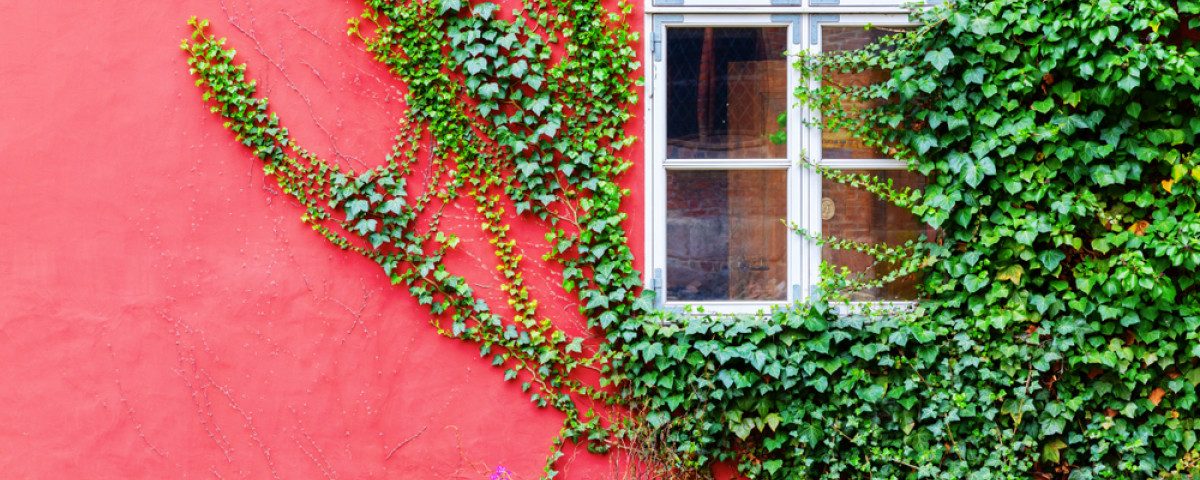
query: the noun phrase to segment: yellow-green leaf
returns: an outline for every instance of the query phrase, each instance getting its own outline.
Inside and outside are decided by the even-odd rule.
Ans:
[[[1051,463],[1057,463],[1061,461],[1060,451],[1068,445],[1061,439],[1056,439],[1044,445],[1042,452],[1042,460]]]
[[[1190,172],[1187,167],[1181,164],[1175,164],[1172,168],[1172,181],[1178,181]]]
[[[1024,272],[1023,266],[1014,264],[1009,266],[998,273],[996,277],[998,281],[1008,280],[1012,282],[1013,284],[1018,285]]]

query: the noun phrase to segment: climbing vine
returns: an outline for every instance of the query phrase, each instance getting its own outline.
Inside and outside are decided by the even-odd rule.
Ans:
[[[622,130],[633,102],[636,34],[629,32],[621,14],[608,12],[595,1],[533,1],[507,19],[496,4],[449,0],[399,3],[371,0],[360,18],[350,20],[349,31],[406,86],[405,111],[392,152],[383,165],[359,172],[319,158],[294,143],[264,98],[255,97],[256,85],[223,40],[207,33],[208,21],[192,19],[194,34],[181,45],[213,111],[228,119],[225,125],[266,164],[264,170],[307,209],[302,219],[336,245],[376,261],[396,285],[402,285],[429,310],[438,333],[479,344],[480,355],[504,370],[504,379],[518,381],[537,406],[558,408],[567,415],[545,472],[549,478],[564,442],[574,442],[598,453],[610,449],[612,421],[596,410],[616,402],[612,390],[578,380],[577,369],[607,370],[621,363],[607,341],[567,335],[542,313],[523,276],[524,252],[509,235],[511,216],[534,217],[548,225],[546,261],[560,264],[562,290],[575,294],[590,329],[603,329],[622,319],[634,318],[639,283],[622,225],[621,198],[629,193],[613,181],[630,163],[617,154],[634,140]],[[506,305],[497,309],[475,292],[468,278],[447,268],[445,261],[461,240],[441,225],[444,210],[454,204],[474,206],[497,258]]]
[[[628,363],[635,395],[646,411],[653,451],[672,464],[701,470],[715,460],[732,460],[752,478],[898,478],[993,479],[1191,478],[1199,473],[1197,387],[1200,382],[1200,271],[1200,214],[1197,209],[1199,170],[1193,146],[1200,129],[1200,53],[1197,49],[1200,3],[1189,1],[1014,1],[963,2],[913,12],[920,27],[859,51],[795,58],[795,68],[817,87],[798,90],[796,100],[821,114],[814,127],[850,132],[929,177],[921,191],[898,191],[877,179],[807,165],[836,180],[862,186],[940,228],[938,239],[899,246],[860,245],[797,230],[810,239],[862,251],[924,273],[928,299],[911,311],[839,315],[828,300],[856,284],[853,275],[827,270],[826,299],[758,319],[661,317],[629,328],[635,360]],[[888,71],[885,81],[869,86],[840,85],[831,72]],[[847,111],[844,104],[875,106]]]
[[[897,266],[891,277],[921,271],[927,299],[908,309],[843,308],[848,291],[876,284],[827,266],[820,298],[752,317],[687,315],[652,311],[653,292],[642,292],[625,234],[618,176],[631,166],[621,152],[634,141],[622,128],[635,101],[637,35],[627,28],[628,4],[611,13],[596,1],[531,0],[508,16],[496,4],[446,0],[391,2],[372,0],[348,30],[406,86],[406,113],[386,164],[360,172],[322,160],[294,143],[229,48],[197,19],[193,36],[182,44],[205,99],[285,190],[307,209],[302,219],[339,247],[370,257],[429,310],[438,333],[472,342],[537,404],[566,413],[545,472],[549,478],[567,441],[601,453],[616,445],[631,448],[666,477],[704,476],[714,462],[729,461],[750,478],[890,478],[991,479],[1189,478],[1198,471],[1196,387],[1200,382],[1200,219],[1196,209],[1200,167],[1193,150],[1200,123],[1200,54],[1194,46],[1200,3],[1192,0],[978,1],[913,11],[919,27],[859,51],[793,58],[806,86],[795,99],[821,116],[813,127],[846,130],[929,177],[922,191],[902,190],[874,178],[840,173],[797,158],[826,177],[870,191],[940,229],[937,238],[897,245],[864,245],[792,228],[814,242],[860,251]],[[513,218],[536,219],[549,230],[542,260],[560,267],[562,291],[573,294],[595,338],[568,336],[543,313],[523,274],[528,246],[518,246],[509,231]],[[505,305],[492,305],[445,262],[460,240],[440,222],[445,207],[473,205],[496,253]],[[887,80],[870,86],[839,85],[830,71],[884,70]],[[601,371],[596,385],[579,380],[581,368]],[[613,404],[630,408],[630,419],[606,413]],[[874,106],[848,112],[846,104]]]

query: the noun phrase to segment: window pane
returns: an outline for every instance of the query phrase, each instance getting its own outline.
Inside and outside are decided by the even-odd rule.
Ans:
[[[823,198],[821,208],[823,233],[829,236],[866,243],[885,243],[891,246],[898,246],[909,240],[915,240],[922,234],[932,234],[908,210],[889,204],[867,191],[825,179],[822,185]],[[864,280],[876,279],[893,270],[896,266],[888,264],[872,265],[875,258],[862,253],[846,250],[835,250],[825,246],[822,251],[822,258],[832,265],[848,267],[852,272],[865,272]],[[876,301],[911,300],[916,298],[916,287],[920,280],[916,275],[908,275],[880,288],[868,289],[851,294],[851,301]],[[885,181],[890,178],[896,188],[907,187],[917,189],[925,187],[925,177],[917,173],[900,170],[847,170],[843,173],[873,175]]]
[[[678,171],[667,171],[667,285],[666,300],[671,301],[741,300],[786,301],[788,231],[782,221],[787,215],[786,170],[724,170]]]
[[[904,30],[896,27],[864,29],[860,26],[825,26],[822,31],[823,51],[832,52],[855,50],[876,42],[884,37]],[[822,156],[826,159],[880,159],[889,157],[877,148],[869,147],[861,140],[844,131],[822,131]],[[889,73],[882,70],[870,70],[868,71],[843,73],[838,71],[828,72],[833,83],[848,86],[864,86],[884,81],[889,78]],[[876,107],[878,103],[864,103],[845,101],[840,105],[844,111],[853,111]]]
[[[786,142],[780,120],[787,110],[787,60],[783,55],[787,47],[787,27],[737,28],[667,28],[667,159],[686,159],[786,158]]]

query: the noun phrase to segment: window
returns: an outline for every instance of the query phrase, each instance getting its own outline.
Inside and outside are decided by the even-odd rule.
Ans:
[[[733,6],[726,0],[647,0],[651,78],[647,88],[647,171],[649,279],[661,307],[695,306],[711,312],[749,313],[808,298],[822,260],[873,276],[885,273],[890,265],[872,265],[873,258],[854,252],[823,249],[793,233],[781,220],[852,240],[898,244],[924,233],[907,211],[887,205],[869,193],[827,180],[797,163],[803,156],[834,168],[892,179],[897,185],[921,187],[923,178],[845,134],[804,127],[807,111],[796,104],[793,93],[800,83],[785,54],[856,49],[905,24],[907,16],[898,4],[874,8],[882,13],[864,14],[859,1],[807,0],[808,5],[784,0],[742,1]],[[902,301],[914,298],[916,279],[906,279],[887,286],[856,293],[852,300]],[[841,81],[868,82],[881,73],[867,72],[845,76]]]

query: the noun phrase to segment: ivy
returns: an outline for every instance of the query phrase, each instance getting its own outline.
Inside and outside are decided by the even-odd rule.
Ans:
[[[653,292],[642,292],[626,237],[621,202],[628,193],[613,180],[631,166],[620,154],[634,141],[622,131],[634,96],[637,34],[627,30],[621,13],[608,12],[596,1],[533,0],[509,17],[493,4],[449,0],[395,3],[373,0],[348,29],[407,86],[406,113],[386,164],[360,173],[323,161],[294,143],[229,50],[194,18],[195,34],[182,44],[206,101],[289,194],[307,209],[302,219],[334,244],[371,258],[430,311],[438,333],[478,344],[482,355],[530,394],[531,401],[567,414],[544,473],[552,478],[565,441],[602,453],[613,446],[631,448],[666,478],[705,472],[715,462],[728,461],[750,478],[1060,478],[1183,478],[1197,471],[1197,387],[1200,383],[1200,221],[1197,204],[1200,165],[1193,148],[1200,125],[1200,54],[1194,46],[1200,3],[1191,0],[979,1],[913,11],[918,28],[857,52],[797,57],[794,66],[814,87],[797,90],[797,101],[822,115],[812,127],[848,131],[929,177],[922,191],[900,190],[874,177],[846,174],[797,159],[823,176],[867,190],[939,227],[938,237],[899,245],[865,245],[793,229],[815,243],[860,251],[898,268],[879,281],[824,265],[822,289],[814,300],[749,317],[690,315],[652,311]],[[460,240],[441,225],[442,211],[453,204],[474,205],[496,254],[511,315],[498,313],[443,262]],[[524,281],[525,251],[509,234],[512,217],[543,222],[549,232],[541,260],[561,267],[562,291],[573,296],[597,339],[571,336],[555,328]],[[846,305],[847,293],[917,270],[925,275],[926,300],[908,309]],[[884,82],[867,86],[838,85],[828,71],[890,71]],[[614,403],[632,409],[625,420],[596,411]],[[603,373],[595,386],[579,380],[580,368]],[[875,107],[848,113],[845,101]],[[431,180],[412,174],[419,164]]]
[[[599,2],[531,1],[525,9],[537,15],[526,18],[519,10],[506,20],[496,4],[450,0],[398,3],[370,0],[361,16],[349,22],[349,34],[356,37],[407,86],[406,113],[385,164],[361,172],[319,159],[293,142],[264,99],[255,97],[256,87],[223,39],[207,34],[208,21],[192,19],[193,37],[183,42],[191,70],[215,113],[227,118],[226,126],[265,163],[265,171],[307,209],[302,219],[340,248],[355,251],[377,262],[395,285],[402,285],[428,310],[438,333],[478,344],[481,356],[504,371],[503,379],[518,382],[534,404],[565,412],[564,426],[544,472],[550,478],[564,442],[578,443],[597,453],[607,451],[614,442],[612,419],[602,419],[603,408],[618,401],[612,389],[581,382],[578,369],[610,370],[622,357],[605,338],[573,337],[555,327],[525,283],[523,251],[510,236],[508,204],[519,217],[538,219],[548,227],[547,242],[554,247],[542,259],[561,265],[563,290],[575,294],[591,328],[638,316],[635,304],[640,283],[622,225],[621,199],[629,193],[613,180],[630,165],[617,153],[634,141],[623,133],[629,105],[636,101],[632,76],[637,35],[628,31],[621,15],[605,10]],[[440,222],[446,207],[456,204],[474,206],[496,255],[508,309],[496,310],[477,294],[467,278],[451,270],[444,261],[461,241]]]
[[[863,245],[796,230],[816,242],[859,251],[924,273],[928,299],[909,312],[865,307],[846,316],[843,291],[863,286],[851,273],[825,268],[825,298],[755,318],[705,318],[663,314],[629,325],[631,397],[647,415],[648,427],[639,430],[647,456],[678,468],[703,470],[714,461],[732,461],[750,478],[898,478],[994,479],[1190,478],[1197,473],[1197,389],[1200,379],[1197,208],[1194,144],[1200,129],[1200,54],[1195,47],[1198,8],[1196,2],[1024,1],[966,2],[912,12],[920,27],[858,52],[797,57],[795,65],[805,80],[820,81],[820,86],[797,91],[798,101],[822,114],[812,127],[847,131],[902,160],[929,178],[923,191],[897,191],[877,179],[801,163],[834,180],[861,187],[939,227],[938,238],[899,246]],[[838,85],[829,71],[890,71],[888,79],[870,87]],[[845,101],[876,107],[853,112],[841,109]]]

